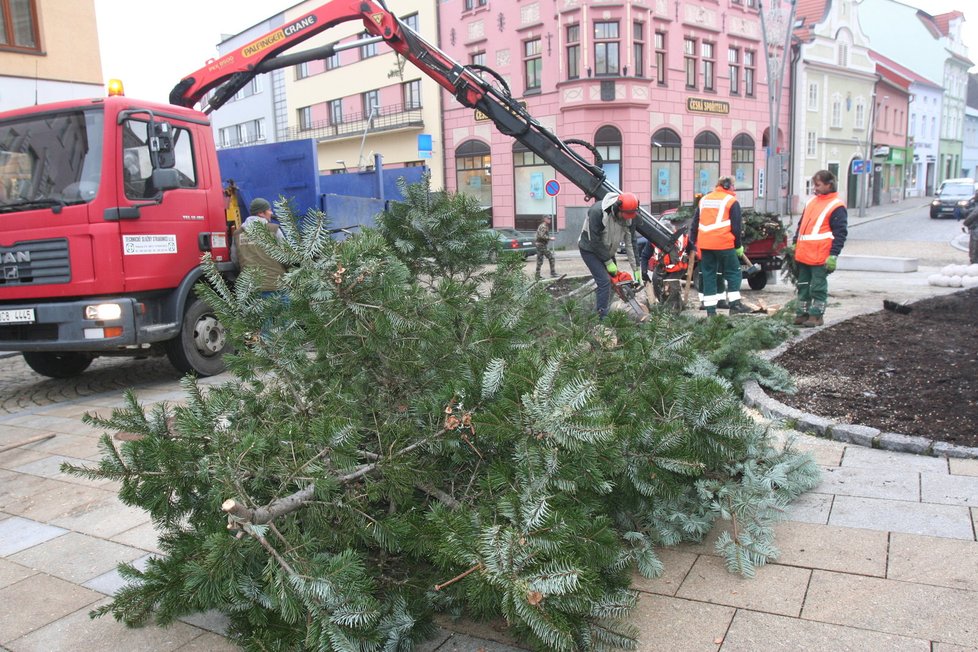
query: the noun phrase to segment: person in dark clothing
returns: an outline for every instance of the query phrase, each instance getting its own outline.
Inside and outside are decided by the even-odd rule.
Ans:
[[[962,225],[962,231],[966,232],[970,232],[969,239],[969,261],[972,265],[978,263],[978,207],[975,207],[964,219]]]
[[[607,315],[610,300],[611,276],[619,273],[615,258],[615,252],[620,242],[625,242],[627,260],[631,266],[634,280],[640,278],[633,244],[634,240],[635,220],[638,214],[639,200],[633,193],[609,194],[589,208],[578,243],[580,254],[596,283],[596,310],[601,320]]]
[[[739,291],[742,281],[742,275],[739,258],[745,254],[741,240],[742,220],[741,208],[734,191],[734,181],[730,176],[724,176],[719,179],[714,190],[703,197],[698,204],[690,227],[689,248],[691,253],[698,248],[701,256],[702,290],[703,303],[709,317],[715,315],[719,302],[725,298],[731,315],[749,313],[750,309],[743,305]],[[726,288],[725,293],[718,290],[717,273],[722,275]]]
[[[793,253],[798,271],[797,282],[798,302],[794,324],[804,327],[822,326],[827,303],[828,289],[827,276],[836,269],[837,257],[841,252],[847,237],[848,214],[845,204],[838,196],[835,176],[829,170],[820,170],[813,175],[812,184],[814,195],[807,203],[789,250]]]
[[[556,277],[555,264],[555,257],[549,246],[550,242],[551,216],[544,216],[536,231],[535,237],[536,257],[537,255],[535,278],[540,280],[543,261],[544,257],[549,261],[550,273],[550,277]]]

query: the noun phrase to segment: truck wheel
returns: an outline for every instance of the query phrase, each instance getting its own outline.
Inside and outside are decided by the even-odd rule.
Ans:
[[[176,337],[166,342],[167,356],[174,367],[183,373],[193,372],[200,376],[209,376],[218,374],[224,371],[226,366],[222,356],[229,348],[224,328],[211,308],[199,299],[192,298],[186,308],[180,332]]]
[[[95,357],[91,354],[80,352],[23,352],[23,357],[28,366],[38,374],[52,378],[64,379],[79,375],[89,367]]]
[[[767,284],[767,271],[761,271],[747,278],[748,286],[753,290],[762,290]]]

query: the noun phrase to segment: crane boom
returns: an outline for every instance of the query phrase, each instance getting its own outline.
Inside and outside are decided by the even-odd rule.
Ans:
[[[287,50],[326,30],[345,22],[360,20],[366,32],[386,42],[391,48],[448,91],[461,105],[480,111],[504,134],[516,139],[584,192],[586,200],[593,198],[599,200],[609,193],[621,193],[607,178],[598,158],[597,162],[589,161],[531,116],[525,107],[511,96],[502,79],[493,73],[499,83],[498,87],[490,83],[472,67],[464,67],[396,18],[380,0],[332,0],[220,58],[212,61],[178,83],[170,93],[170,103],[192,108],[213,91],[204,110],[210,112],[220,107],[256,75],[311,60],[327,58],[344,47],[334,44],[286,55]],[[664,252],[673,250],[676,235],[644,209],[640,207],[637,231]]]

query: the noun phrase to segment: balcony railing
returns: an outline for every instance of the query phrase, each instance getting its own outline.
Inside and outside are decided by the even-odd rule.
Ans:
[[[290,128],[286,136],[287,140],[314,138],[318,140],[327,140],[345,138],[360,135],[367,131],[371,133],[414,127],[424,127],[421,106],[407,107],[401,104],[380,107],[368,124],[369,116],[363,113],[348,114],[343,116],[343,121],[337,124],[326,121],[315,122],[310,125]]]

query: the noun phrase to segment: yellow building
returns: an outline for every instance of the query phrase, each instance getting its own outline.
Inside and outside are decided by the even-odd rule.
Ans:
[[[94,0],[1,0],[4,20],[0,21],[0,110],[7,110],[35,104],[102,95],[103,85]]]

